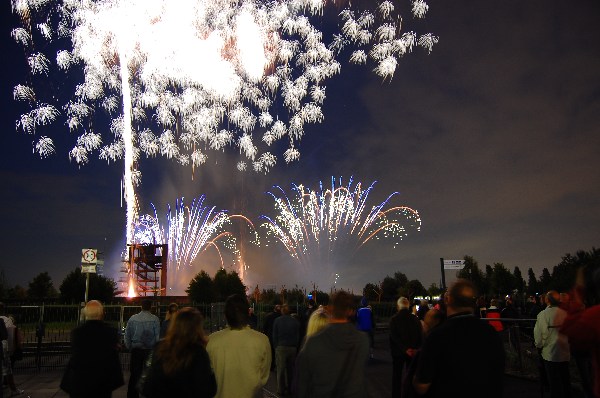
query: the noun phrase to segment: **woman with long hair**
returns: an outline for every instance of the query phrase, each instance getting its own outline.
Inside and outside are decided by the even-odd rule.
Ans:
[[[205,346],[207,342],[203,327],[203,317],[197,309],[186,307],[177,312],[171,319],[166,337],[157,344],[148,362],[139,387],[142,395],[149,398],[158,397],[213,397],[216,393],[216,382]]]
[[[315,334],[324,328],[328,323],[328,317],[323,307],[320,307],[312,313],[310,317],[308,322],[306,334],[306,338],[309,338],[310,336]]]

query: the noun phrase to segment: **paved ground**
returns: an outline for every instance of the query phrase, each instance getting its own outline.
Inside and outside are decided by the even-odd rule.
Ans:
[[[391,397],[391,381],[392,365],[388,350],[387,336],[386,332],[376,333],[376,341],[374,353],[374,358],[370,360],[367,369],[369,398],[386,398]],[[19,389],[25,389],[25,394],[20,397],[43,398],[68,398],[67,394],[60,390],[58,386],[62,375],[62,370],[47,370],[37,373],[29,373],[15,374],[15,379]],[[518,398],[541,397],[539,383],[514,377],[506,376],[504,380],[505,398]],[[276,397],[276,381],[275,374],[273,371],[264,392],[264,397]],[[112,393],[114,398],[126,398],[126,385]],[[10,395],[5,388],[5,398]],[[129,374],[125,374],[126,380]]]

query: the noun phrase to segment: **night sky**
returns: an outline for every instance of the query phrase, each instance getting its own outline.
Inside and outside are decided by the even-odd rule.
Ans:
[[[430,55],[419,49],[402,60],[391,82],[383,82],[367,68],[343,64],[341,74],[328,81],[324,124],[307,126],[299,147],[301,160],[289,166],[282,161],[268,174],[237,174],[229,152],[217,157],[195,172],[161,157],[142,161],[143,183],[138,195],[145,211],[153,203],[160,214],[181,195],[188,200],[206,193],[206,203],[230,210],[244,197],[244,212],[254,220],[272,208],[272,200],[264,193],[277,183],[287,190],[293,182],[316,188],[320,180],[329,182],[332,176],[355,179],[366,184],[377,181],[369,202],[374,206],[394,191],[400,192],[392,204],[417,208],[423,221],[421,232],[409,235],[396,250],[384,241],[366,245],[340,269],[339,287],[357,289],[399,271],[427,286],[440,281],[439,260],[473,256],[480,265],[502,263],[511,270],[517,265],[524,274],[531,266],[538,277],[543,267],[553,268],[565,254],[600,246],[600,2],[590,0],[571,2],[549,0],[489,2],[432,0],[424,29],[441,38]],[[31,151],[33,138],[15,130],[15,121],[22,111],[12,99],[12,86],[25,81],[26,65],[22,49],[9,38],[17,18],[11,15],[9,1],[2,2],[0,42],[5,59],[2,65],[0,121],[3,138],[0,148],[1,211],[0,264],[10,285],[26,285],[36,274],[48,270],[57,288],[68,272],[79,266],[82,248],[93,247],[106,252],[106,275],[118,278],[120,252],[124,244],[125,211],[120,200],[121,163],[108,165],[95,157],[82,168],[68,161],[69,142],[57,147],[57,155],[43,161]],[[251,268],[246,281],[250,286],[328,284],[317,270],[301,270],[282,250],[249,248],[247,261]],[[213,275],[218,266],[211,254],[199,256],[192,275],[204,269]],[[56,122],[52,137],[69,136],[68,128]]]

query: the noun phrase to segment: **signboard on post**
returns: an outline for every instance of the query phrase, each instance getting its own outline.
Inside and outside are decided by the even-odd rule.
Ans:
[[[82,269],[81,272],[84,273],[96,273],[96,265],[89,265],[83,264],[81,265]]]
[[[88,299],[89,281],[90,273],[96,273],[96,264],[99,262],[97,257],[98,253],[97,249],[85,248],[87,249],[82,249],[81,265],[82,269],[82,273],[86,273],[85,303],[87,303]]]
[[[443,260],[444,269],[456,270],[460,270],[464,268],[464,260]]]
[[[91,249],[82,249],[82,255],[81,259],[82,273],[96,273],[96,265],[98,261],[97,256],[97,249]]]
[[[445,271],[446,269],[455,270],[462,270],[464,267],[464,260],[445,260],[444,258],[440,258],[441,283],[441,287],[444,291],[446,288],[445,275]]]
[[[84,264],[94,264],[94,266],[97,262],[97,249],[82,249],[82,256],[81,263]]]

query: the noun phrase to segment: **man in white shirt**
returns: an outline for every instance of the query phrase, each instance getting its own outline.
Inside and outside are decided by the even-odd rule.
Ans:
[[[263,396],[262,389],[267,382],[269,377],[271,364],[271,350],[269,341],[266,335],[250,328],[248,324],[249,307],[247,299],[242,295],[236,294],[227,298],[225,305],[225,316],[227,320],[228,327],[210,335],[207,349],[217,382],[217,391],[216,398],[257,398]]]
[[[545,301],[548,306],[538,314],[536,323],[534,329],[535,346],[541,350],[541,355],[546,372],[550,387],[551,398],[566,397],[570,397],[570,376],[569,372],[570,350],[567,336],[558,332],[568,314],[559,307],[560,301],[560,296],[558,292],[554,291],[549,291],[546,295]]]

